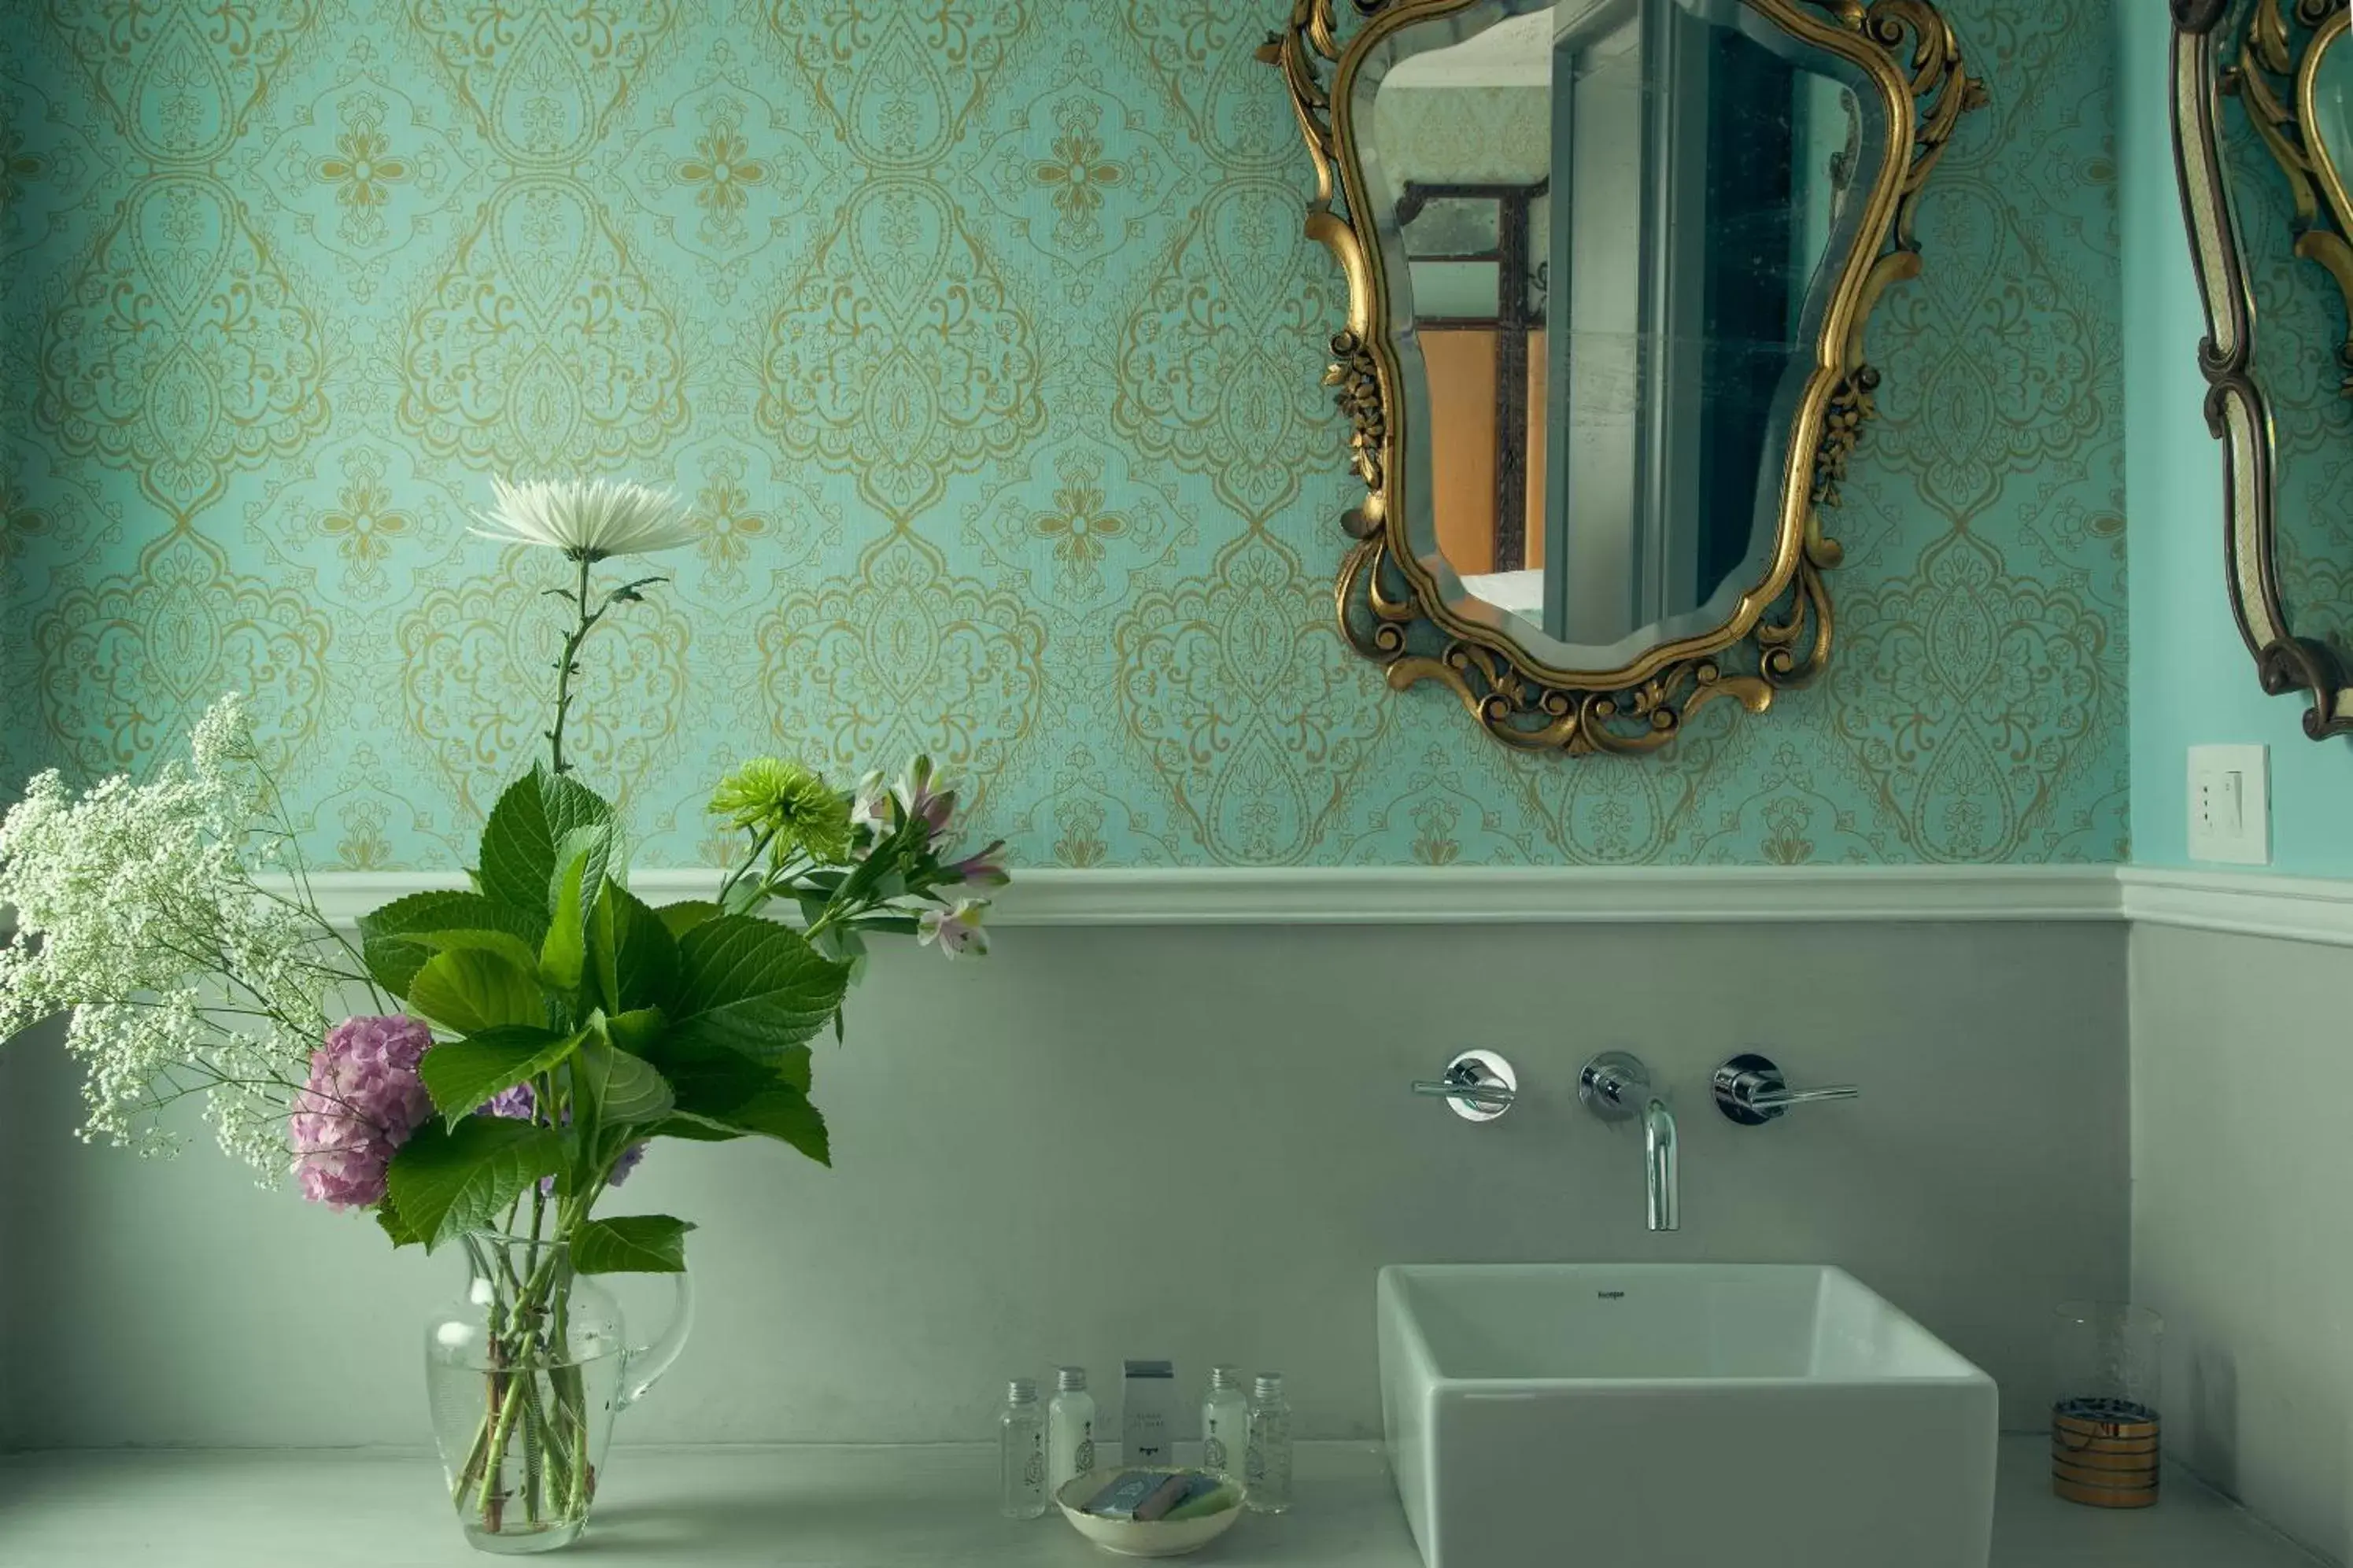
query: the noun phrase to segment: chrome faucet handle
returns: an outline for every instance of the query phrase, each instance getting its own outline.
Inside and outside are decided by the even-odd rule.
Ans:
[[[1579,1072],[1579,1098],[1595,1115],[1607,1121],[1625,1121],[1641,1113],[1643,1100],[1651,1094],[1652,1080],[1645,1064],[1629,1053],[1611,1051],[1594,1056]]]
[[[1478,1048],[1461,1052],[1449,1064],[1443,1079],[1414,1080],[1409,1088],[1415,1095],[1444,1099],[1458,1116],[1475,1122],[1491,1121],[1502,1116],[1517,1100],[1516,1076],[1508,1061],[1497,1053]]]
[[[1790,1088],[1777,1063],[1758,1054],[1744,1053],[1729,1058],[1713,1075],[1715,1103],[1727,1119],[1744,1127],[1760,1125],[1777,1120],[1794,1106],[1859,1100],[1862,1090],[1856,1085],[1841,1085],[1802,1089]]]

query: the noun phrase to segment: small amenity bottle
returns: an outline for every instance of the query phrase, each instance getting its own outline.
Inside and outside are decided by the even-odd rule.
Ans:
[[[1293,1458],[1291,1435],[1291,1411],[1280,1374],[1263,1373],[1257,1375],[1248,1410],[1248,1442],[1245,1467],[1245,1502],[1251,1511],[1279,1515],[1288,1510],[1291,1500]]]
[[[1002,1512],[1010,1519],[1035,1519],[1046,1512],[1046,1423],[1035,1379],[1020,1378],[1009,1382],[1006,1407],[1001,1418]]]
[[[1228,1479],[1240,1482],[1244,1479],[1242,1462],[1248,1445],[1249,1404],[1239,1368],[1224,1365],[1213,1367],[1202,1411],[1203,1468]]]
[[[1096,1461],[1093,1431],[1097,1405],[1088,1391],[1085,1369],[1067,1366],[1057,1369],[1057,1393],[1050,1404],[1048,1415],[1048,1498],[1059,1497],[1061,1488],[1076,1477],[1092,1473]]]

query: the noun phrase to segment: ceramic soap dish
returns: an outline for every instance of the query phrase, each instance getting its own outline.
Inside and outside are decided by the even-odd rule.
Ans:
[[[1060,1489],[1055,1500],[1073,1527],[1097,1546],[1119,1555],[1144,1558],[1175,1557],[1198,1551],[1227,1531],[1241,1515],[1243,1500],[1240,1485],[1206,1470],[1170,1467],[1124,1467],[1121,1471],[1078,1476]],[[1196,1493],[1162,1518],[1148,1520],[1107,1516],[1085,1511],[1124,1476],[1185,1477],[1194,1482]]]

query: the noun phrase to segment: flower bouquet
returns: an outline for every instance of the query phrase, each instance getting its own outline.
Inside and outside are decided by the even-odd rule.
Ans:
[[[569,1542],[585,1524],[612,1414],[643,1393],[683,1343],[686,1221],[667,1215],[597,1214],[658,1138],[708,1142],[764,1136],[828,1163],[828,1131],[811,1100],[811,1039],[841,1018],[874,935],[913,935],[953,955],[987,951],[979,890],[1007,881],[997,847],[951,859],[955,795],[921,757],[889,788],[873,774],[849,792],[789,762],[754,760],[719,783],[711,807],[742,835],[742,852],[708,899],[652,907],[631,892],[614,806],[576,777],[563,747],[590,635],[660,580],[596,585],[600,562],[686,543],[694,532],[667,498],[629,485],[502,485],[486,532],[560,550],[572,564],[547,759],[504,791],[489,815],[468,889],[418,892],[374,910],[349,936],[322,917],[242,700],[225,697],[195,727],[188,761],[167,763],[145,784],[111,777],[79,796],[45,773],[0,824],[0,896],[18,922],[0,954],[0,1038],[69,1010],[66,1045],[88,1063],[86,1136],[170,1149],[160,1112],[199,1095],[223,1147],[273,1179],[290,1170],[309,1199],[371,1213],[395,1247],[461,1247],[471,1274],[465,1300],[428,1331],[428,1390],[455,1505],[474,1543],[492,1551],[540,1551]],[[598,1275],[669,1273],[682,1289],[676,1326],[651,1349],[633,1348]],[[334,1021],[355,994],[370,1010]]]

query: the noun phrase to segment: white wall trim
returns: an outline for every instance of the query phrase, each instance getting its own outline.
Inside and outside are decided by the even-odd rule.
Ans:
[[[1308,924],[2083,921],[2114,920],[2118,904],[2113,867],[1947,867],[1131,868],[1025,870],[998,897],[991,922],[1005,925]],[[314,876],[312,888],[325,913],[343,922],[405,892],[466,885],[457,874],[346,873]],[[640,869],[631,885],[652,902],[710,896],[719,878],[713,871]]]
[[[2112,878],[2105,868],[1354,868],[1272,870],[1234,868],[1029,873],[1008,889],[1001,909],[1007,923],[1048,924],[1269,923],[1272,924],[1575,923],[2071,920],[2113,918]]]
[[[2117,868],[2121,915],[2134,922],[2353,947],[2353,880],[2293,878],[2262,873],[2232,873],[2136,867]]]
[[[1664,868],[1425,868],[1027,869],[999,897],[993,923],[1027,926],[1322,925],[1441,923],[1576,923],[2129,921],[2353,946],[2353,881],[2098,865]],[[341,923],[408,891],[465,886],[459,873],[322,873],[312,882],[323,911]],[[642,869],[631,879],[640,894],[657,902],[710,895],[718,872]]]

